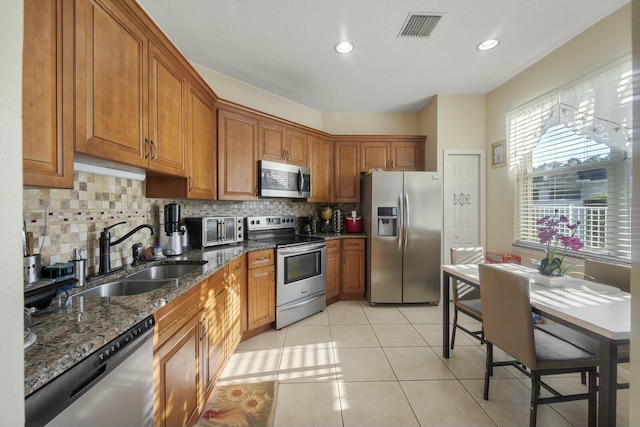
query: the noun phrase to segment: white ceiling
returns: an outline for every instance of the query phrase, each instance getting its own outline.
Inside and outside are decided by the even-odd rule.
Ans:
[[[322,112],[418,112],[435,94],[486,94],[561,45],[628,2],[626,0],[268,0],[137,0],[189,60]],[[428,39],[399,38],[398,33],[411,12],[444,15]],[[338,55],[332,47],[344,37],[356,45],[351,55]],[[502,42],[496,49],[486,52],[476,51],[476,44],[488,38],[497,38]]]

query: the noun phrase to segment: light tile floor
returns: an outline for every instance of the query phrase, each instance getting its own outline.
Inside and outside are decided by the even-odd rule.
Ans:
[[[219,384],[279,379],[274,427],[441,426],[528,426],[529,379],[513,368],[496,368],[491,384],[489,401],[482,399],[485,347],[459,331],[449,360],[442,357],[442,307],[426,305],[380,305],[372,308],[366,301],[342,301],[331,305],[324,311],[280,330],[272,330],[241,343],[225,369]],[[586,401],[539,406],[538,426],[585,426],[587,418]],[[578,375],[550,378],[549,383],[562,392],[586,389],[580,382]],[[618,426],[628,426],[628,391],[618,391]],[[496,349],[496,358],[507,357]]]

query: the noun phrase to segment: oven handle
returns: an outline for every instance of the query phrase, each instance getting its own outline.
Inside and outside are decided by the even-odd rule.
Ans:
[[[296,308],[300,306],[305,305],[314,301],[320,298],[325,298],[325,294],[324,293],[321,295],[319,295],[311,299],[298,303],[293,305],[280,308],[278,309],[281,311],[285,311]]]
[[[293,248],[279,248],[278,253],[282,255],[290,255],[302,253],[311,251],[319,249],[326,247],[326,243],[322,242],[324,243],[311,244],[297,247]]]

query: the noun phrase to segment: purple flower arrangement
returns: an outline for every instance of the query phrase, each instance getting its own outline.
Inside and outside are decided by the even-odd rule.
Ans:
[[[553,216],[545,215],[536,221],[537,227],[537,233],[539,240],[542,245],[546,245],[546,257],[539,261],[534,261],[534,263],[541,274],[548,276],[565,274],[570,267],[564,265],[565,255],[569,249],[576,251],[580,249],[584,246],[579,237],[575,235],[580,223],[579,221],[573,224],[569,224],[569,219],[563,215],[558,215],[558,210],[556,210]],[[556,247],[551,245],[554,240],[560,243],[564,248],[561,257],[556,256]],[[569,232],[567,235],[560,232],[560,227],[566,228]]]

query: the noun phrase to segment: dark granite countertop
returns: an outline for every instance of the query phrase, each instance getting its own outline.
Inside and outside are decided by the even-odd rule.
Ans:
[[[64,294],[57,295],[48,308],[36,311],[32,316],[30,330],[37,335],[36,343],[25,350],[25,396],[35,391],[138,323],[210,276],[244,253],[264,249],[274,248],[274,244],[252,241],[244,241],[241,245],[219,246],[202,250],[193,250],[180,256],[166,258],[160,261],[144,262],[134,270],[142,270],[154,265],[181,262],[206,263],[199,268],[180,279],[153,291],[138,295],[114,297],[82,297],[68,299]],[[73,289],[70,294],[111,281],[121,279],[128,273],[135,271],[128,266],[128,271],[121,271],[104,277],[99,280],[91,280],[85,287]],[[351,238],[366,238],[366,234],[323,233],[315,235],[327,240]]]

